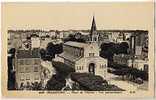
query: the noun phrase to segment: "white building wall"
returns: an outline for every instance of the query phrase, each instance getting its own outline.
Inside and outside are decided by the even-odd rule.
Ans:
[[[132,60],[130,60],[132,59],[128,60],[128,66],[131,67],[132,67],[132,65],[133,63],[133,67],[139,69],[139,70],[143,70],[144,69],[144,65],[148,65],[148,61],[143,60],[139,59],[134,60],[132,64]]]
[[[84,50],[83,55],[82,54],[81,58],[77,59],[77,60],[72,62],[72,63],[68,60],[66,60],[65,58],[64,63],[74,67],[76,72],[83,73],[89,73],[89,66],[92,62],[95,66],[95,73],[93,74],[98,75],[104,78],[105,79],[106,79],[107,73],[107,59],[102,58],[99,56],[99,52],[100,50],[98,44],[94,43],[88,43],[88,45],[85,45],[85,47],[82,46],[83,49],[81,50]],[[65,44],[63,48],[65,50],[63,51],[73,56],[76,56],[74,52],[75,50],[77,54],[79,51],[76,50],[78,49],[69,46],[65,46]]]
[[[63,37],[63,32],[60,32],[60,37],[59,35],[60,39],[63,39],[64,35]]]
[[[24,83],[22,84],[27,85],[27,82],[31,83],[29,84],[36,82],[38,82],[38,84],[41,80],[40,74],[42,67],[41,69],[40,63],[40,59],[38,58],[32,58],[18,59],[16,57],[15,62],[16,77],[17,88],[20,88],[21,83]],[[23,62],[23,65],[21,65],[19,64],[20,60],[23,60],[24,64]],[[38,71],[36,73],[34,70],[35,67],[38,67]],[[38,60],[39,61],[38,64],[33,64],[35,63],[34,60]],[[29,65],[24,63],[27,61],[31,62],[29,64]]]
[[[40,38],[38,37],[32,37],[31,40],[31,48],[39,48],[40,46]]]
[[[94,43],[96,44],[93,43],[92,44],[88,44],[87,47],[84,48],[84,57],[89,57],[90,52],[91,53],[94,53],[94,56],[99,56],[99,48],[98,44]]]
[[[99,57],[93,57],[89,58],[91,57],[85,57],[87,58],[83,58],[76,62],[75,65],[75,70],[76,72],[85,73],[89,73],[89,65],[90,63],[94,63],[95,65],[95,75],[98,75],[104,78],[105,79],[107,79],[107,60],[103,58]]]
[[[56,35],[54,31],[53,32],[49,32],[49,35],[50,37],[54,37]]]

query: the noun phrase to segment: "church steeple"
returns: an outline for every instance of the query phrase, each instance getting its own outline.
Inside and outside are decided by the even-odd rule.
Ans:
[[[91,33],[92,35],[95,30],[96,32],[96,25],[94,15],[93,17],[91,29]]]
[[[96,30],[97,29],[96,26],[95,19],[93,15],[91,30],[90,33],[90,42],[98,42],[98,34]]]

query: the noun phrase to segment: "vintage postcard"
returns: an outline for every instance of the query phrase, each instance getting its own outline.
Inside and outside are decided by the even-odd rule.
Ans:
[[[10,97],[55,97],[60,98],[71,97],[84,98],[82,97],[93,98],[122,98],[128,97],[132,98],[145,97],[154,97],[155,92],[154,79],[155,72],[154,61],[154,2],[112,2],[90,3],[58,3],[42,2],[34,3],[11,2],[9,3],[2,3],[2,73],[2,90],[3,96]]]

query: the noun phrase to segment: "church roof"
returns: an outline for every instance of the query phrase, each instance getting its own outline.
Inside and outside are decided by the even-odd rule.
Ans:
[[[70,55],[72,54],[64,52],[60,54],[59,57],[66,59],[72,62],[74,62],[80,59],[81,57],[82,56],[77,57],[79,56]]]
[[[82,43],[78,42],[69,41],[63,44],[65,45],[69,45],[69,46],[82,48],[86,47],[88,45],[86,43]]]

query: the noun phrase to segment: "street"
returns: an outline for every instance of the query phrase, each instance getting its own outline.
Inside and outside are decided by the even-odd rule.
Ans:
[[[122,80],[122,78],[120,76],[109,73],[108,72],[107,76],[108,74],[107,79],[109,83],[109,84],[113,84],[125,90],[132,91],[141,91],[139,90],[143,91],[146,91],[148,86],[148,82],[144,82],[144,83],[140,85],[130,81],[126,80]]]

